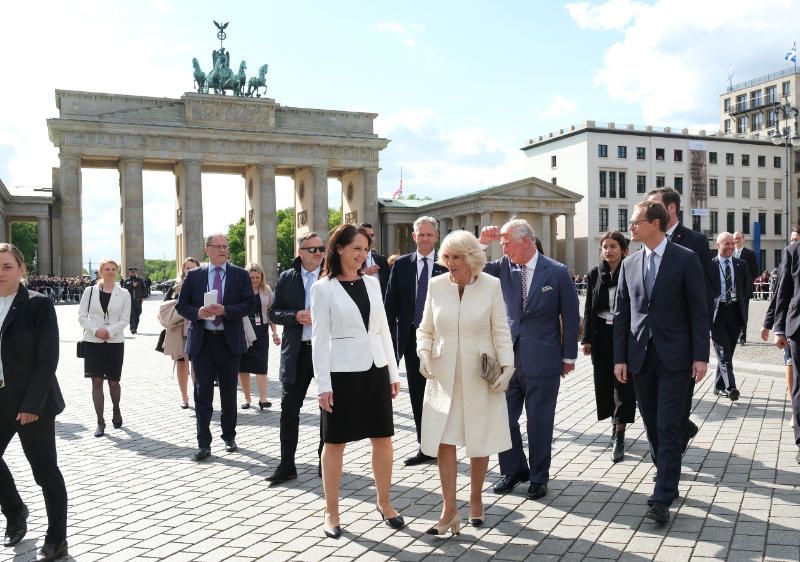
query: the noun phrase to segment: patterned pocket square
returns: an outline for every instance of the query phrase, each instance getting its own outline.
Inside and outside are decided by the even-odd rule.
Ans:
[[[547,285],[542,287],[541,292],[547,292],[553,290],[553,287]]]

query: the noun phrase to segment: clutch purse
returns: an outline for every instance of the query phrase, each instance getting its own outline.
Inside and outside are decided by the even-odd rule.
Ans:
[[[501,374],[502,370],[500,363],[495,359],[485,353],[481,353],[481,377],[491,386],[493,386]]]

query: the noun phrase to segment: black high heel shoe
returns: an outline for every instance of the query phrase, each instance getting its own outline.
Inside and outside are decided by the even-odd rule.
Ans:
[[[123,423],[123,419],[122,418],[120,410],[116,410],[113,415],[112,420],[112,424],[114,428],[118,428],[122,427]]]
[[[272,405],[273,404],[269,401],[263,402],[259,401],[258,403],[260,410],[262,410],[266,408],[270,408]]]
[[[329,527],[323,526],[324,533],[328,538],[332,538],[337,539],[341,537],[342,532],[341,525],[337,525],[334,527]],[[327,512],[326,510],[323,516],[323,520],[325,521]]]
[[[401,529],[405,526],[405,522],[403,516],[399,515],[392,517],[386,517],[381,510],[380,507],[376,506],[377,511],[381,517],[382,521],[386,522],[386,525],[393,529],[397,530]]]

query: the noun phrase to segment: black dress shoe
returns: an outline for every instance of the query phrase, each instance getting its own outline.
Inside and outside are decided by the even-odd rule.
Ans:
[[[379,506],[376,508],[382,520],[386,525],[393,529],[397,530],[401,529],[405,526],[405,522],[403,517],[399,514],[393,517],[386,517],[381,510]]]
[[[433,457],[423,454],[420,449],[417,454],[404,460],[404,466],[413,466],[431,462],[435,461],[437,457]]]
[[[9,547],[16,545],[23,539],[27,532],[27,518],[30,512],[24,504],[20,511],[14,517],[8,517],[4,538],[4,546]]]
[[[122,427],[123,423],[123,418],[122,420],[121,412],[118,410],[114,412],[112,419],[112,423],[113,427],[118,429],[118,428]]]
[[[68,556],[68,544],[66,540],[64,540],[59,543],[45,543],[38,552],[37,562],[49,562],[57,560],[59,558]]]
[[[259,401],[258,403],[260,410],[262,410],[266,408],[270,408],[272,405],[273,404],[269,401],[263,402]]]
[[[297,479],[297,475],[296,468],[286,469],[287,468],[278,467],[274,473],[270,476],[266,477],[266,480],[270,482],[272,486],[283,483],[289,481]]]
[[[714,395],[717,396],[728,397],[729,395],[728,391],[719,389],[715,389],[714,391]]]
[[[324,533],[328,538],[332,538],[336,539],[340,538],[342,533],[341,526],[337,524],[337,526],[330,528],[324,526]]]
[[[531,484],[528,489],[526,496],[529,499],[534,500],[539,499],[545,496],[547,492],[547,484]]]
[[[246,402],[241,404],[241,409],[250,409],[251,406],[249,402]]]
[[[729,397],[731,401],[736,401],[740,398],[740,394],[737,388],[733,388],[728,390],[728,397]]]
[[[652,498],[648,498],[647,503],[648,506],[652,507],[655,503],[653,499]],[[676,500],[680,498],[679,490],[676,490],[675,497],[674,495],[673,500]]]
[[[652,520],[663,524],[669,522],[669,510],[667,506],[663,504],[657,502],[653,502],[653,504],[648,510],[645,515],[645,517]]]
[[[202,461],[210,457],[211,453],[210,448],[201,448],[191,457],[196,461]]]
[[[688,448],[689,443],[697,434],[699,430],[698,426],[694,422],[689,420],[687,425],[687,429],[684,436],[683,453],[685,453]]]
[[[511,492],[518,483],[528,481],[528,474],[519,474],[517,475],[505,475],[494,485],[493,490],[495,494],[505,494]]]
[[[64,540],[59,543],[45,543],[38,552],[37,562],[50,562],[62,557],[68,556],[68,544],[66,540]]]
[[[618,463],[624,459],[624,432],[618,432],[616,435],[616,439],[612,451],[612,463]]]
[[[236,444],[235,440],[231,439],[225,441],[225,448],[227,452],[235,452],[238,448],[237,444]]]

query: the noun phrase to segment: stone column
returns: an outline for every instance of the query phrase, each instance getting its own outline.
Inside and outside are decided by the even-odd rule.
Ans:
[[[176,232],[176,253],[177,271],[179,271],[183,260],[188,256],[194,257],[202,262],[205,257],[203,222],[202,188],[201,173],[201,162],[197,160],[184,160],[176,164],[174,173],[176,178],[176,214],[175,218]]]
[[[465,216],[464,226],[464,230],[474,235],[475,219],[475,213],[467,213]]]
[[[263,164],[256,166],[248,166],[245,173],[247,198],[246,235],[245,246],[247,262],[258,262],[264,270],[266,282],[272,286],[277,282],[277,263],[276,206],[275,197],[275,166],[268,164]],[[288,267],[288,263],[281,266]]]
[[[329,228],[328,225],[328,197],[327,174],[327,167],[316,166],[311,169],[313,181],[311,188],[311,196],[312,198],[310,224],[312,229],[321,235],[324,241],[327,241]]]
[[[10,242],[10,238],[7,231],[7,226],[5,216],[5,210],[2,206],[2,202],[0,202],[0,242]]]
[[[62,231],[61,236],[62,245],[61,252],[61,269],[58,273],[65,276],[76,276],[82,274],[82,222],[81,199],[81,164],[79,156],[60,154],[60,171],[59,175],[62,213],[61,222]]]
[[[373,242],[374,247],[381,248],[380,229],[376,227],[379,223],[378,202],[378,184],[377,177],[379,168],[365,168],[363,171],[363,203],[362,212],[363,220],[358,220],[360,222],[372,224],[375,235]]]
[[[396,231],[397,225],[392,223],[386,224],[386,237],[384,243],[384,249],[387,257],[392,254],[396,253]]]
[[[565,243],[566,265],[570,272],[574,274],[575,272],[575,250],[574,227],[574,213],[567,213],[565,216]]]
[[[48,218],[44,217],[39,217],[37,223],[37,227],[38,245],[37,250],[38,260],[37,267],[40,274],[52,274],[51,255],[51,241],[50,222]]]
[[[125,275],[128,268],[133,267],[138,268],[140,276],[144,276],[144,243],[143,220],[143,186],[142,181],[143,161],[139,159],[121,159],[118,166],[120,177],[121,221],[121,275]]]
[[[564,259],[562,255],[558,252],[557,235],[558,231],[557,224],[557,215],[550,215],[550,245],[553,257],[555,259],[563,263]]]
[[[551,241],[551,226],[550,219],[551,215],[548,213],[541,213],[541,231],[538,235],[540,241],[542,245],[543,251],[546,256],[550,257],[552,256]]]

